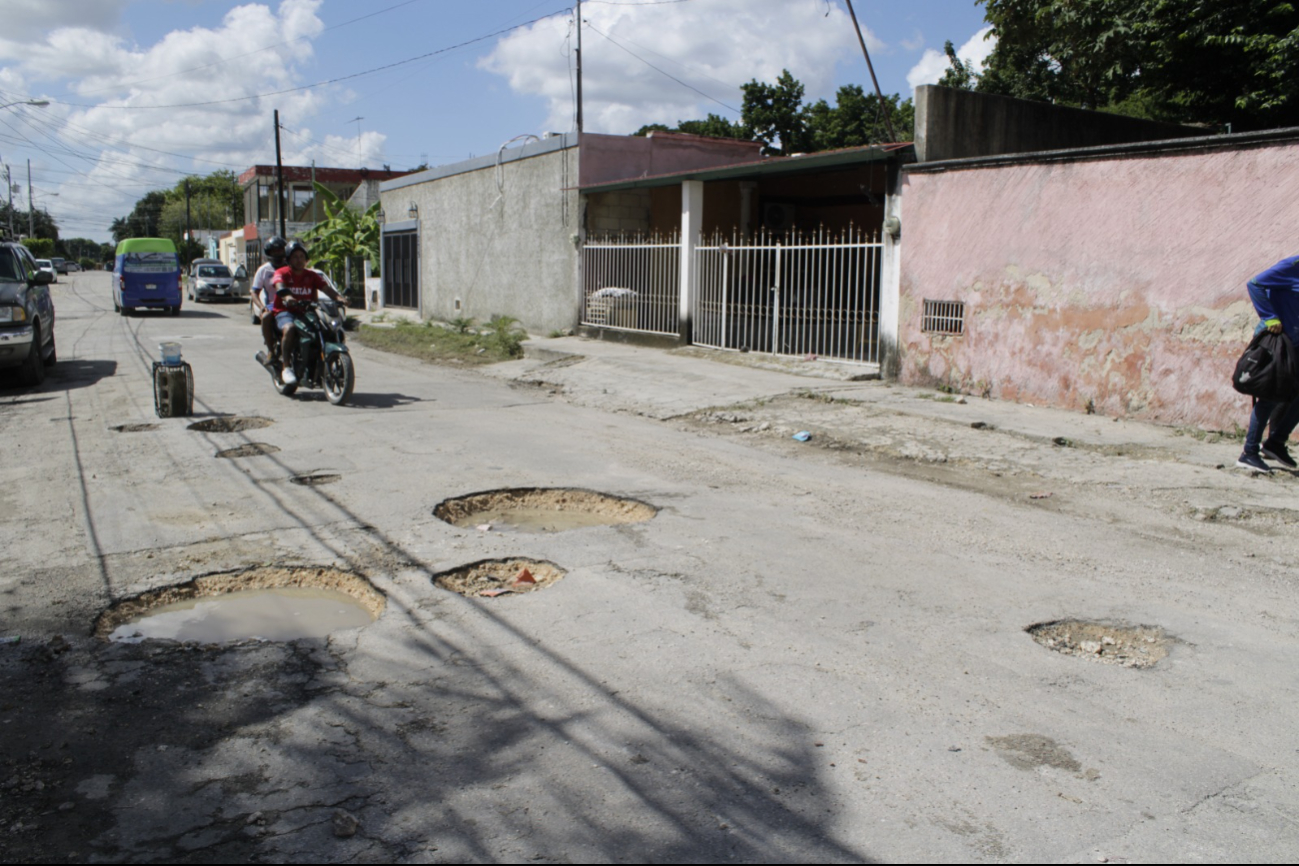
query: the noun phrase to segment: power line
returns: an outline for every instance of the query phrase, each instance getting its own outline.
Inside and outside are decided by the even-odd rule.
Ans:
[[[671,80],[738,115],[742,115],[742,111],[675,77],[641,57],[593,25],[588,23],[586,26],[638,60]]]

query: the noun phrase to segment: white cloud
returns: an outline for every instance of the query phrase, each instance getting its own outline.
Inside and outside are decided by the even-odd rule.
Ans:
[[[46,186],[56,177],[67,180],[56,211],[78,227],[64,233],[84,235],[83,220],[100,221],[106,228],[113,215],[125,215],[146,190],[173,186],[184,172],[204,174],[223,167],[238,172],[256,163],[273,162],[274,132],[272,109],[279,108],[283,125],[296,133],[282,137],[286,163],[355,166],[358,139],[332,136],[315,143],[308,124],[323,108],[348,96],[347,90],[324,88],[285,93],[271,98],[241,99],[306,83],[301,72],[313,55],[312,42],[325,28],[318,14],[324,0],[281,0],[275,7],[251,2],[229,10],[218,26],[172,31],[153,45],[134,45],[108,31],[130,0],[65,0],[5,0],[19,3],[47,28],[40,35],[17,46],[13,31],[0,36],[0,82],[0,97],[23,98],[41,93],[43,84],[69,88],[76,96],[43,109],[22,109],[0,119],[15,125],[42,152],[33,154],[33,166],[48,170]],[[386,135],[364,131],[360,138],[362,163],[377,168],[382,162]],[[224,62],[255,48],[259,42],[283,44]],[[69,15],[69,5],[84,7],[85,14]],[[54,25],[76,19],[76,28]],[[208,105],[187,104],[237,100]]]
[[[584,8],[583,58],[585,127],[592,132],[628,133],[648,123],[700,118],[710,112],[738,121],[736,114],[652,69],[648,63],[738,110],[743,102],[739,86],[751,80],[774,81],[785,68],[806,85],[806,100],[832,96],[835,64],[852,58],[859,49],[847,12],[839,6],[801,0],[697,0],[691,3],[642,5],[592,5]],[[479,66],[505,77],[515,92],[545,98],[550,112],[544,128],[563,132],[573,127],[573,99],[566,40],[571,34],[571,17],[558,15],[503,38]],[[867,43],[872,51],[883,49],[883,43],[867,31]],[[620,49],[601,33],[625,47]]]
[[[921,85],[937,83],[951,65],[945,53],[934,49],[928,49],[908,74],[907,80],[912,90]],[[992,29],[990,26],[981,29],[956,50],[956,54],[963,62],[969,64],[977,71],[981,71],[996,44],[996,37],[986,38]]]
[[[0,61],[12,55],[4,53],[6,48],[15,49],[69,21],[77,21],[81,27],[98,31],[107,31],[120,22],[122,10],[135,0],[4,0],[4,36],[0,41]]]

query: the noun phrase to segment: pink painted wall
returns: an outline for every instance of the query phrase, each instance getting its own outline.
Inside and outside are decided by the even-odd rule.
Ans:
[[[995,398],[1082,409],[1091,403],[1099,413],[1217,429],[1246,424],[1250,401],[1232,390],[1229,374],[1258,320],[1246,296],[1245,280],[1284,257],[1299,254],[1299,144],[1059,163],[1039,163],[905,175],[902,203],[903,235],[899,345],[901,380],[913,384],[950,384]],[[965,336],[943,337],[921,333],[923,299],[965,301]]]

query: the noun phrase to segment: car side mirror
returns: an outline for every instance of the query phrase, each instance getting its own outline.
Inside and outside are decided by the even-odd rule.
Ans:
[[[34,277],[30,281],[32,285],[47,285],[52,283],[54,278],[53,274],[47,271],[40,270],[35,273]]]

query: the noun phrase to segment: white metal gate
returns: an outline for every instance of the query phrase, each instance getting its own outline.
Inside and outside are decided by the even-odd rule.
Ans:
[[[613,235],[589,239],[583,246],[583,295],[582,324],[587,325],[673,335],[679,333],[680,273],[680,241],[678,236]]]
[[[719,233],[695,248],[698,285],[693,312],[693,343],[715,348],[796,356],[812,356],[863,363],[879,363],[878,326],[879,272],[882,243],[859,228],[850,228],[838,234],[826,233],[774,235],[763,233],[748,239],[734,234],[729,242]]]

